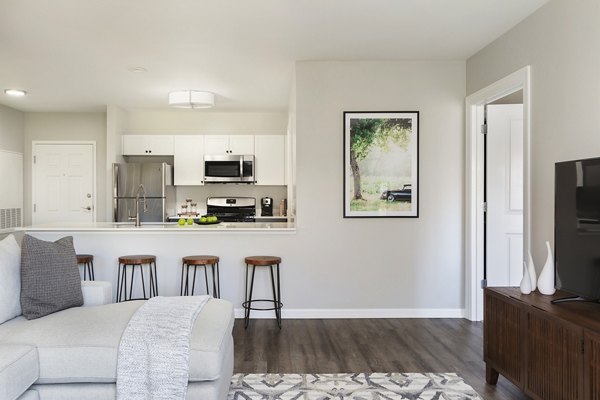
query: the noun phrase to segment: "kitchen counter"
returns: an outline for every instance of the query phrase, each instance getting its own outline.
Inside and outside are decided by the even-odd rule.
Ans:
[[[294,222],[245,222],[241,223],[231,222],[223,222],[218,224],[198,225],[199,224],[181,226],[176,223],[143,223],[138,228],[132,223],[126,223],[98,222],[96,223],[56,223],[42,224],[24,227],[18,229],[27,232],[111,232],[115,233],[120,232],[156,233],[183,234],[195,234],[225,232],[253,232],[257,233],[264,232],[283,232],[292,233],[296,231]]]

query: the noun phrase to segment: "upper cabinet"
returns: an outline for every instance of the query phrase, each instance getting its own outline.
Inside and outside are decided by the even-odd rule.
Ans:
[[[229,154],[244,155],[249,155],[254,154],[255,145],[253,135],[205,135],[204,148],[204,153],[212,155],[225,155]]]
[[[254,135],[255,148],[254,152],[255,156],[255,179],[257,185],[285,185],[285,171],[286,137],[283,135]]]
[[[142,156],[172,156],[174,153],[174,140],[172,135],[122,135],[122,155],[129,156],[129,155]]]
[[[174,138],[174,185],[204,185],[204,164],[203,160],[204,152],[204,136],[200,135],[176,135]]]

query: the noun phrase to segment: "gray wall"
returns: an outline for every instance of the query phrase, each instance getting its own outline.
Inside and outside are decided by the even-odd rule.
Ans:
[[[311,294],[303,302],[312,307],[401,308],[463,308],[463,227],[465,62],[299,62],[296,66],[296,107],[297,207],[298,231],[295,246],[312,254],[302,257],[303,287],[311,287]],[[368,219],[343,219],[343,111],[416,111],[420,111],[420,196],[419,219],[378,218]]]
[[[25,113],[24,137],[25,141],[24,162],[24,225],[31,225],[32,183],[32,141],[96,141],[96,186],[97,208],[97,221],[105,221],[106,177],[106,113]]]
[[[600,54],[597,50],[600,43],[600,0],[553,0],[467,61],[467,94],[473,93],[527,65],[532,65],[532,124],[531,144],[532,222],[532,251],[536,265],[541,265],[545,259],[544,243],[547,239],[553,243],[554,163],[563,160],[600,156]]]
[[[16,152],[23,153],[24,149],[24,142],[23,138],[24,132],[24,113],[6,106],[0,105],[0,149]]]

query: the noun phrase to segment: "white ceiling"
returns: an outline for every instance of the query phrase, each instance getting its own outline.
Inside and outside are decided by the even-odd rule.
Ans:
[[[217,110],[281,110],[287,107],[294,62],[299,60],[465,60],[547,2],[546,0],[168,0],[0,0],[0,103],[24,111],[103,111],[108,103],[126,108],[166,108],[168,91],[186,89],[207,90],[216,93]],[[24,98],[8,98],[2,91],[6,88],[23,88],[30,93]],[[128,69],[139,66],[147,68],[146,73],[133,73]]]

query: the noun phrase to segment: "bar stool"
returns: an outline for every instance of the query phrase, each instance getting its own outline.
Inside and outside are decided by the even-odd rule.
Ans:
[[[143,265],[148,265],[150,286],[149,289],[149,297],[153,297],[158,295],[158,290],[156,266],[156,257],[153,255],[129,255],[119,257],[119,265],[117,285],[117,302],[133,300],[147,300],[145,286]],[[143,296],[142,298],[134,299],[132,297],[134,279],[136,267],[138,267],[140,274],[142,286]],[[129,288],[129,297],[127,294],[127,267],[131,267],[131,278]]]
[[[241,304],[245,310],[244,326],[246,330],[249,323],[251,310],[262,310],[260,311],[274,310],[279,329],[281,329],[281,308],[284,306],[281,300],[279,266],[282,258],[274,256],[251,256],[245,258],[246,268],[245,293],[245,301]],[[257,266],[266,266],[270,267],[270,271],[273,295],[273,299],[252,299],[255,270]],[[256,302],[268,302],[273,304],[273,307],[263,308],[257,308],[252,305]],[[248,296],[248,271],[252,266],[252,275],[250,283],[250,291]],[[275,283],[274,269],[276,269],[277,276]]]
[[[182,269],[180,293],[181,296],[194,295],[197,267],[204,267],[205,279],[207,294],[210,294],[207,269],[210,265],[212,272],[212,296],[216,298],[220,298],[219,264],[219,257],[210,255],[197,255],[193,256],[187,256],[182,258]],[[191,293],[189,290],[189,279],[190,267],[193,267],[193,275]],[[184,274],[185,276],[185,284],[184,281]]]
[[[95,280],[93,260],[93,255],[87,254],[77,254],[77,265],[83,265],[83,280],[88,280],[88,274],[89,276],[89,280],[93,281]]]

